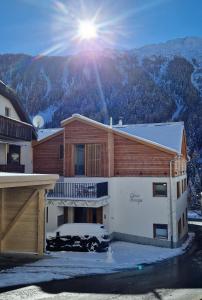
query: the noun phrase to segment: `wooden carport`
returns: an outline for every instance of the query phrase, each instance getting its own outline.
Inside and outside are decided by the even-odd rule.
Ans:
[[[34,253],[42,255],[44,250],[44,243],[45,239],[44,234],[44,220],[45,212],[44,214],[45,200],[45,191],[52,188],[59,176],[57,175],[20,174],[8,173],[0,173],[0,253],[13,252],[30,253]]]

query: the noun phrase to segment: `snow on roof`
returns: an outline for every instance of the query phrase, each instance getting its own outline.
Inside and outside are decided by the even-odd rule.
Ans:
[[[37,133],[38,137],[37,141],[38,140],[39,141],[58,132],[64,130],[61,128],[52,128],[48,129],[39,129]]]
[[[170,122],[166,123],[161,123],[143,124],[127,125],[119,126],[117,125],[113,126],[113,129],[123,132],[138,138],[143,139],[148,141],[159,145],[176,152],[180,154],[181,152],[182,137],[183,135],[184,123],[182,122]]]
[[[61,120],[61,123],[62,127],[65,123],[75,118],[79,118],[79,119],[95,124],[93,125],[97,125],[107,129],[112,128],[109,125],[105,124],[102,123],[89,118],[79,114],[72,114],[72,116],[68,118],[63,120],[62,122]]]
[[[152,144],[180,154],[181,154],[181,149],[183,133],[184,126],[184,122],[175,122],[159,123],[137,124],[130,124],[119,126],[121,125],[114,125],[112,129],[111,126],[101,123],[79,114],[73,114],[72,116],[62,121],[61,123],[62,127],[65,123],[77,118],[92,123],[92,124],[100,126],[104,128],[123,133],[127,136],[133,137],[145,142],[148,142]],[[39,141],[63,129],[61,128],[56,128],[54,129],[42,129],[38,131],[38,141]]]

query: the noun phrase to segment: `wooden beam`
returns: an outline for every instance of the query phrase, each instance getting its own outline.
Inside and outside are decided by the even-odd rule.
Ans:
[[[108,177],[113,177],[114,175],[114,136],[112,132],[108,132]]]
[[[37,240],[37,252],[39,255],[43,255],[45,246],[44,232],[45,230],[44,226],[45,226],[44,222],[45,210],[44,191],[45,190],[40,190],[38,193],[38,223]]]
[[[32,193],[25,202],[16,215],[13,219],[8,225],[5,229],[0,236],[1,243],[3,241],[8,234],[12,229],[16,223],[25,211],[27,207],[28,207],[30,203],[36,196],[38,192],[38,190],[34,190]]]

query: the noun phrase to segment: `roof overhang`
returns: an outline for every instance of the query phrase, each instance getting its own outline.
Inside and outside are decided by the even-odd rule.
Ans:
[[[3,188],[21,187],[36,186],[46,186],[47,189],[51,189],[59,178],[59,176],[58,175],[48,174],[33,174],[13,173],[8,173],[0,172],[0,189]]]

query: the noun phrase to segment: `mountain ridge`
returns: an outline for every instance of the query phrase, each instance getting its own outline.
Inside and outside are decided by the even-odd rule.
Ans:
[[[202,57],[199,52],[202,47],[202,37],[186,37],[172,40],[160,44],[148,45],[140,48],[127,51],[110,49],[106,49],[98,52],[87,51],[68,56],[32,56],[24,54],[6,54],[0,55],[0,79],[14,89],[20,97],[26,109],[32,118],[36,113],[43,116],[48,127],[59,126],[61,120],[77,112],[105,123],[109,123],[109,117],[113,116],[116,123],[121,115],[126,123],[142,123],[184,120],[188,135],[189,150],[193,153],[194,149],[198,151],[202,148],[202,141],[198,132],[202,132],[201,123],[202,101]]]

